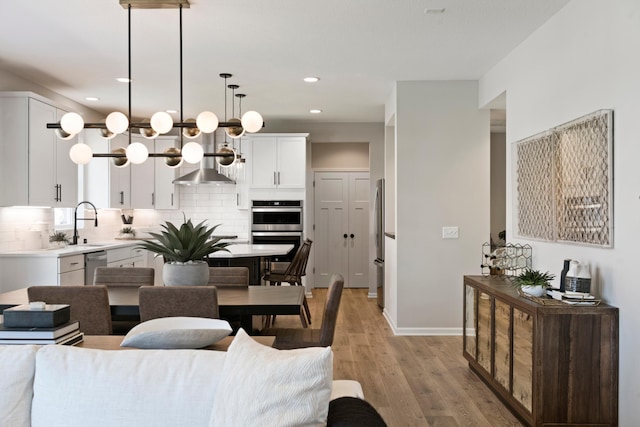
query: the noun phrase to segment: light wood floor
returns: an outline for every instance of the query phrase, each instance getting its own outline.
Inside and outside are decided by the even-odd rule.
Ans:
[[[394,336],[375,300],[367,299],[367,289],[345,289],[343,293],[334,343],[334,379],[357,379],[363,386],[365,397],[381,414],[390,427],[403,426],[430,426],[434,427],[477,426],[497,427],[522,425],[486,386],[469,369],[466,361],[462,356],[462,337],[416,337]],[[314,298],[309,300],[313,323],[311,327],[320,327],[326,293],[326,289],[313,289]],[[274,327],[301,327],[299,318],[289,316],[279,316]]]

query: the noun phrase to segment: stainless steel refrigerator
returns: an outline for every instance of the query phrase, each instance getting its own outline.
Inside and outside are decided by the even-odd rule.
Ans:
[[[376,258],[373,262],[376,267],[376,275],[377,299],[378,305],[382,308],[384,308],[384,227],[384,179],[380,179],[376,181],[376,186],[374,204],[375,230]]]

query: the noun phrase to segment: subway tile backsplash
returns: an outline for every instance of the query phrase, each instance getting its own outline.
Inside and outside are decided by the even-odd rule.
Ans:
[[[125,214],[134,216],[132,227],[140,233],[159,229],[162,222],[169,221],[178,224],[182,223],[183,214],[196,223],[206,220],[209,226],[220,224],[215,234],[237,235],[240,240],[249,240],[250,214],[249,210],[238,210],[236,204],[236,185],[200,185],[180,187],[180,208],[176,210],[126,210]],[[49,247],[48,234],[54,230],[54,208],[0,208],[0,252],[41,249]],[[114,239],[124,225],[121,220],[121,211],[116,209],[98,210],[99,226],[94,228],[92,221],[81,221],[80,238],[95,242]],[[77,216],[93,218],[93,211],[87,211]],[[71,239],[73,229],[64,229]]]

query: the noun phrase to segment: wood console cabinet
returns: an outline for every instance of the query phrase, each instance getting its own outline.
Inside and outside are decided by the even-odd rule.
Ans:
[[[520,419],[530,426],[540,427],[573,426],[618,426],[618,308],[602,304],[597,306],[543,305],[519,296],[509,280],[500,276],[464,276],[463,356],[469,361],[469,366]]]

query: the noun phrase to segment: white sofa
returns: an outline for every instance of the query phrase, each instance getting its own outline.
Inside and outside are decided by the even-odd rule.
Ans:
[[[0,394],[0,426],[22,427],[35,426],[120,426],[187,426],[191,427],[229,425],[215,421],[214,411],[230,410],[229,399],[233,398],[240,407],[252,408],[260,398],[254,382],[260,382],[262,373],[269,370],[269,361],[257,359],[251,364],[252,353],[246,352],[243,360],[239,355],[232,361],[227,359],[230,353],[204,350],[137,350],[109,351],[55,345],[41,346],[0,346],[0,376],[2,383]],[[223,396],[225,408],[216,407],[216,399],[220,400],[219,385],[225,381],[232,381],[225,369],[241,361],[253,373],[240,369],[247,376],[230,394],[228,386]],[[329,377],[330,399],[345,395],[363,398],[362,388],[357,381],[334,381]],[[321,390],[323,386],[315,380],[310,380],[309,388]],[[300,393],[295,391],[286,398],[295,403]],[[321,408],[327,404],[320,399],[311,403]],[[313,421],[304,425],[320,425]],[[272,353],[266,353],[262,356],[272,357]],[[278,421],[281,426],[290,424]],[[291,413],[288,408],[282,412]]]

